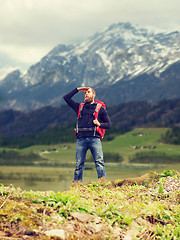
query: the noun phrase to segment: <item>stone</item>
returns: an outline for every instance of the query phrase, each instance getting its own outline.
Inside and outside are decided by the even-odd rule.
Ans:
[[[136,238],[136,236],[139,232],[138,227],[139,229],[139,225],[134,221],[130,224],[130,228],[127,232],[123,240],[132,240]]]
[[[56,214],[57,215],[52,215],[51,218],[52,221],[59,222],[63,221],[63,218],[60,216]]]
[[[83,213],[80,212],[72,212],[71,215],[73,218],[78,220],[83,223],[87,222],[93,219],[95,217],[93,215],[86,213],[81,212]]]
[[[96,217],[93,221],[97,224],[101,222],[102,221],[100,217]]]
[[[102,225],[104,224],[100,224],[90,223],[88,226],[89,230],[90,230],[95,233],[97,233],[101,232],[104,226]]]
[[[51,229],[53,230],[45,231],[44,233],[45,235],[54,237],[58,237],[62,239],[63,240],[65,239],[65,234],[64,230],[60,229]]]

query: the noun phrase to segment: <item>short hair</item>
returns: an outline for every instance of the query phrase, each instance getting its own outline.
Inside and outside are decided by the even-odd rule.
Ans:
[[[95,90],[91,87],[90,87],[94,95],[96,95],[96,94]]]

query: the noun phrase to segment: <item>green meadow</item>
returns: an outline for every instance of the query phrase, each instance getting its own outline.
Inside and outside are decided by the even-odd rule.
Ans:
[[[104,153],[118,153],[123,159],[123,163],[128,164],[128,158],[139,152],[146,152],[151,151],[164,153],[168,155],[175,155],[180,156],[180,146],[176,145],[165,144],[161,142],[161,137],[165,134],[168,129],[166,128],[138,128],[125,134],[119,135],[114,139],[108,142],[103,140],[102,144]],[[64,163],[69,163],[74,162],[75,157],[75,153],[76,143],[69,143],[65,144],[52,145],[51,146],[47,145],[33,146],[17,151],[26,153],[29,152],[34,152],[39,154],[43,157],[47,159],[51,162]],[[91,154],[89,152],[86,157],[89,158]],[[108,162],[112,162],[109,159]]]

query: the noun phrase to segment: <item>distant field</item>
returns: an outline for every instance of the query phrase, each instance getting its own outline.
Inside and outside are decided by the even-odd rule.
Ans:
[[[166,154],[173,155],[179,155],[180,157],[180,147],[177,145],[164,144],[160,142],[161,137],[165,134],[168,129],[166,128],[139,128],[117,137],[113,140],[110,142],[104,142],[103,146],[104,150],[109,152],[113,151],[114,152],[118,152],[124,158],[124,162],[127,163],[128,161],[128,157],[132,156],[136,153],[144,151],[149,151],[151,150],[157,152],[162,152]]]
[[[145,151],[149,151],[151,150],[157,152],[163,152],[170,155],[180,155],[180,147],[177,145],[164,144],[158,141],[162,138],[160,137],[169,129],[165,128],[139,128],[122,135],[118,136],[113,140],[109,142],[102,142],[104,152],[114,153],[118,153],[123,157],[124,161],[123,163],[128,163],[128,157],[132,156],[138,152]],[[52,162],[74,162],[75,158],[75,153],[76,143],[71,143],[69,144],[60,144],[48,146],[47,145],[39,146],[35,146],[29,147],[18,151],[24,152],[28,152],[32,151],[38,153],[42,156],[48,159]],[[87,158],[91,155],[88,153]]]
[[[112,141],[108,142],[103,141],[102,144],[104,152],[113,153],[117,153],[121,155],[124,159],[124,163],[128,163],[128,157],[133,155],[138,152],[151,150],[152,147],[154,152],[163,152],[170,155],[180,155],[180,147],[177,145],[164,144],[159,141],[168,129],[166,128],[140,128],[118,136],[114,139]],[[75,158],[75,153],[76,143],[66,143],[68,144],[63,143],[64,144],[48,145],[39,145],[33,146],[18,150],[16,149],[19,152],[25,153],[29,152],[33,152],[37,153],[51,161],[64,162],[73,162]],[[89,152],[87,157],[91,156]],[[1,152],[4,148],[0,148]]]

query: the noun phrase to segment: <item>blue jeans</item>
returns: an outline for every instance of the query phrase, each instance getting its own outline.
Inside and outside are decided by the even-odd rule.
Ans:
[[[74,181],[82,181],[83,175],[83,170],[86,159],[86,154],[88,149],[90,149],[91,152],[94,159],[95,164],[98,176],[98,178],[104,177],[106,178],[105,168],[104,164],[102,147],[101,142],[102,141],[98,138],[92,137],[86,137],[88,138],[83,138],[77,139],[76,150],[76,168],[74,174]]]

